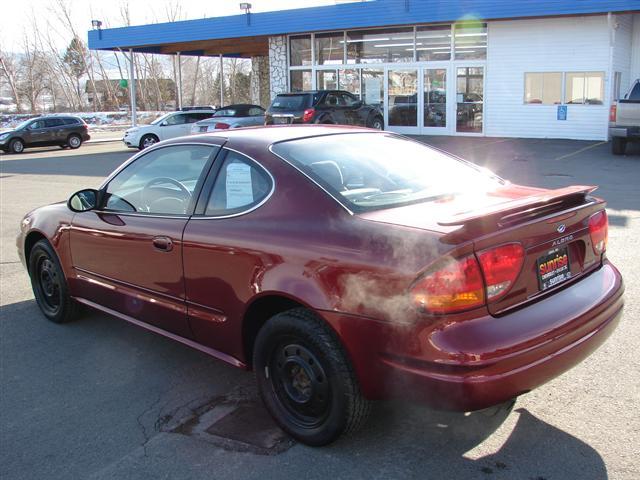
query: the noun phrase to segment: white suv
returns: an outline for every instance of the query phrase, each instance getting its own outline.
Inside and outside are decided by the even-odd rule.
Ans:
[[[168,113],[158,118],[149,124],[131,128],[125,131],[123,141],[127,147],[142,149],[146,148],[160,141],[181,136],[185,136],[190,134],[192,124],[204,119],[211,117],[216,111],[211,109],[209,110],[199,110],[177,111]]]

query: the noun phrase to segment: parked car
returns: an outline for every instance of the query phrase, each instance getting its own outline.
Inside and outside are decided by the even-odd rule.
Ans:
[[[260,393],[271,415],[291,436],[309,445],[324,445],[365,422],[371,400],[400,397],[442,408],[469,411],[509,402],[571,368],[592,353],[614,330],[623,308],[623,284],[620,274],[607,258],[607,218],[604,201],[591,195],[595,187],[575,186],[551,190],[515,185],[465,161],[399,135],[365,129],[325,126],[291,127],[239,129],[167,141],[139,153],[112,173],[98,189],[82,189],[67,201],[36,209],[23,218],[17,243],[19,256],[28,271],[37,303],[45,317],[60,324],[76,317],[79,304],[87,305],[166,336],[236,366],[254,370]]]
[[[76,149],[91,138],[88,132],[88,126],[81,118],[73,116],[42,116],[24,121],[12,130],[0,133],[0,149],[5,152],[16,153],[22,153],[26,147],[57,146],[64,148]]]
[[[305,92],[278,94],[266,112],[265,125],[292,124],[300,123],[313,124],[356,125],[382,130],[384,126],[383,114],[378,106],[366,105],[354,95],[346,91],[334,90],[319,90]]]
[[[640,141],[640,79],[636,79],[629,91],[625,94],[623,98],[612,104],[610,112],[609,125],[609,133],[611,137],[612,153],[618,155],[624,154],[628,142],[635,142]]]
[[[265,116],[265,109],[257,105],[247,104],[235,104],[223,107],[215,112],[212,117],[193,124],[191,131],[192,134],[204,133],[214,130],[263,125]]]
[[[142,125],[128,129],[124,134],[123,141],[127,147],[141,150],[150,146],[160,141],[182,136],[189,135],[193,124],[206,118],[210,118],[216,111],[212,109],[203,109],[199,110],[191,110],[170,112],[156,119],[148,125]]]

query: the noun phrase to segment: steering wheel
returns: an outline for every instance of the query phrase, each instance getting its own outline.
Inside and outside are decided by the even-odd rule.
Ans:
[[[153,211],[152,206],[153,204],[161,201],[165,201],[169,199],[179,201],[182,209],[182,213],[186,212],[186,205],[191,198],[191,194],[184,184],[179,181],[169,177],[158,177],[149,181],[143,188],[141,194],[141,202],[148,207],[149,211]],[[163,196],[159,198],[149,199],[149,193],[155,185],[165,184],[168,183],[177,187],[184,196],[181,198],[177,196]],[[173,213],[171,212],[162,212],[165,213]]]

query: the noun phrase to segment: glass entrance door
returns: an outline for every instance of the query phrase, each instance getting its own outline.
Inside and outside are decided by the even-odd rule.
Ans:
[[[448,122],[447,113],[447,68],[424,68],[422,71],[423,84],[422,85],[422,125],[424,133],[430,134],[439,133],[447,133]]]
[[[458,67],[456,70],[456,133],[475,133],[479,134],[483,133],[483,109],[484,87],[484,67]]]
[[[418,86],[418,68],[404,69],[390,69],[387,70],[387,101],[385,102],[387,106],[387,119],[386,124],[390,130],[402,133],[419,133],[418,112],[419,101],[418,96],[419,91]]]

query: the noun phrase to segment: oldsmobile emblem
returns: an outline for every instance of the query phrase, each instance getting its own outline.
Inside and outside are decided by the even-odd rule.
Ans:
[[[557,228],[557,232],[563,234],[566,229],[566,225],[564,224],[560,224]]]

